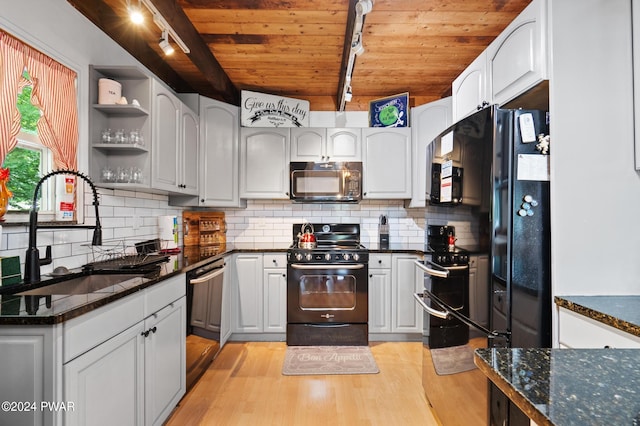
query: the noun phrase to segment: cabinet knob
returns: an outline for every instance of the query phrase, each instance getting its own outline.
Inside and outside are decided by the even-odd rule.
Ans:
[[[289,196],[289,192],[285,192],[285,195],[288,196]]]
[[[283,272],[282,277],[285,277],[286,279],[286,273],[285,275]]]
[[[150,331],[155,334],[157,330],[157,328],[155,325]]]
[[[382,264],[382,262],[380,258],[378,261],[379,264]]]
[[[368,276],[371,278],[374,276],[371,274]]]

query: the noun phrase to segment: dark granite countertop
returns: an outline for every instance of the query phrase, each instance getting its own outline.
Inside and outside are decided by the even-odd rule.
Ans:
[[[286,253],[290,244],[258,243],[229,243],[222,246],[198,247],[182,247],[181,252],[169,256],[169,261],[161,264],[150,272],[142,276],[86,294],[66,295],[52,295],[49,304],[46,297],[40,297],[38,311],[34,314],[29,314],[26,310],[24,298],[15,294],[34,288],[51,284],[64,279],[43,274],[40,284],[26,287],[20,283],[13,287],[0,287],[0,325],[41,325],[61,323],[153,285],[176,274],[189,272],[224,256],[236,253],[267,252]],[[411,253],[420,254],[424,253],[418,247],[395,245],[388,250],[370,250],[371,252],[390,253]],[[86,275],[80,268],[70,271],[76,276]]]
[[[578,426],[599,425],[640,425],[640,349],[523,349],[495,348],[475,350],[474,360],[479,369],[494,383],[526,414],[539,425]]]
[[[617,295],[613,296],[601,295],[594,295],[592,296],[556,296],[554,300],[557,305],[628,333],[640,337],[640,296],[636,295]]]

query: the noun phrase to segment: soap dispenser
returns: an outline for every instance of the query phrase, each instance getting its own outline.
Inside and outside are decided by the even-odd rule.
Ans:
[[[386,215],[381,215],[379,222],[379,248],[384,250],[389,249],[389,227],[388,220]]]

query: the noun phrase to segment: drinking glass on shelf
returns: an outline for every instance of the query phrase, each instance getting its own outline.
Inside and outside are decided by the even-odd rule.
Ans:
[[[117,178],[117,182],[122,183],[128,183],[130,178],[130,173],[128,168],[124,167],[118,167],[116,172]]]
[[[131,130],[129,134],[129,142],[133,144],[138,144],[139,142],[139,129],[133,129],[135,130]]]
[[[101,133],[101,142],[104,143],[112,143],[112,137],[111,130],[110,128],[108,129],[103,129]]]
[[[118,130],[115,132],[114,141],[116,143],[123,143],[124,130]]]
[[[112,169],[110,167],[106,166],[102,169],[101,175],[102,179],[102,181],[107,183],[109,182],[113,182],[115,179],[114,173]]]
[[[131,183],[135,183],[137,184],[142,183],[142,172],[140,168],[138,167],[131,167],[130,172],[130,181]]]

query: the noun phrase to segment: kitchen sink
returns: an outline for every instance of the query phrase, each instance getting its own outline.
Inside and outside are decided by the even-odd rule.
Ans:
[[[127,274],[95,274],[76,277],[66,280],[19,293],[17,295],[61,295],[84,294],[92,293],[111,286],[123,283],[135,278],[142,279],[144,275],[131,273]]]

